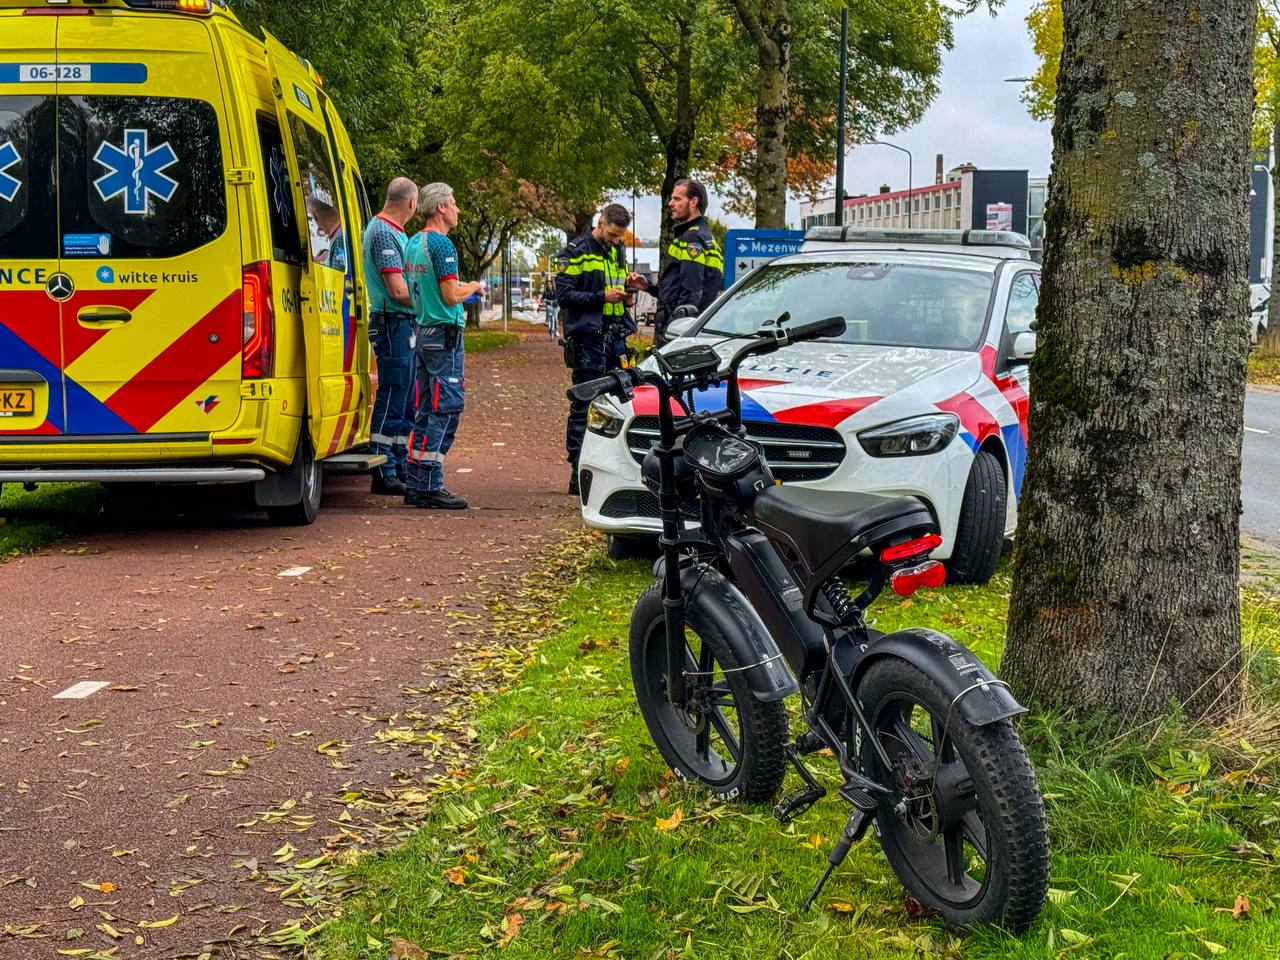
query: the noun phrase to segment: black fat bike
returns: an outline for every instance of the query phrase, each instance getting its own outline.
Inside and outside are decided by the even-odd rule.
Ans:
[[[945,569],[928,555],[940,542],[932,514],[922,501],[776,485],[759,446],[745,437],[737,369],[744,360],[801,340],[838,336],[845,328],[841,317],[787,328],[787,314],[752,337],[730,341],[727,361],[707,342],[655,354],[656,370],[622,369],[569,390],[584,403],[608,392],[626,401],[640,384],[657,388],[661,438],[641,465],[645,484],[659,496],[663,530],[655,582],[638,600],[630,624],[630,663],[637,700],[655,744],[677,777],[705,785],[721,798],[752,803],[773,802],[790,764],[805,785],[773,807],[781,823],[800,815],[827,792],[802,759],[825,749],[835,757],[842,782],[838,793],[853,809],[806,906],[873,822],[888,861],[912,898],[954,925],[996,924],[1015,931],[1026,928],[1040,912],[1048,887],[1049,845],[1038,782],[1011,719],[1025,711],[1006,685],[966,647],[934,629],[910,628],[887,634],[874,630],[864,612],[887,585],[904,597],[922,586],[941,586]],[[839,574],[865,551],[872,557],[867,588],[854,597]],[[694,412],[692,390],[724,384],[727,408],[717,412]],[[784,699],[801,692],[806,731],[791,740]]]

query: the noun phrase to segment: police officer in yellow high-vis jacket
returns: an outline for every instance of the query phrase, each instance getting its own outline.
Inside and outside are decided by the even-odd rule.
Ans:
[[[706,188],[697,181],[685,179],[677,182],[667,206],[675,223],[673,239],[666,252],[666,260],[659,277],[657,295],[658,303],[655,324],[655,343],[660,344],[665,341],[665,328],[677,309],[683,306],[692,306],[698,314],[709,307],[723,288],[723,254],[708,225],[705,215],[708,199]],[[630,285],[637,289],[649,289],[646,277],[634,273],[628,279]]]
[[[626,309],[634,303],[634,294],[626,290],[627,272],[625,250],[621,243],[631,220],[628,210],[618,204],[610,204],[602,210],[598,223],[592,230],[573,239],[559,254],[555,290],[564,337],[566,361],[572,372],[572,380],[575,385],[601,376],[608,370],[618,365],[626,349],[626,336],[636,328]],[[566,450],[571,469],[569,492],[578,493],[577,463],[585,432],[588,404],[571,399],[566,431]]]

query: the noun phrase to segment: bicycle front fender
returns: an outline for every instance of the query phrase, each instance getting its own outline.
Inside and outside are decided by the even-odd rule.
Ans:
[[[781,700],[797,692],[799,687],[775,641],[754,609],[736,586],[717,571],[706,567],[690,566],[681,571],[682,587],[686,597],[686,616],[697,616],[711,622],[730,645],[753,695],[762,702]]]

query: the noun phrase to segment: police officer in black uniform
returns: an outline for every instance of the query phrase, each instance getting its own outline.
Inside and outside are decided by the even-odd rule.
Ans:
[[[602,210],[598,224],[590,231],[575,238],[559,253],[555,288],[564,340],[566,364],[572,369],[572,381],[575,385],[602,376],[606,371],[619,365],[626,352],[626,335],[636,329],[626,309],[634,303],[634,294],[627,290],[627,269],[625,251],[622,242],[631,219],[626,207],[611,203]],[[571,469],[569,493],[578,494],[578,460],[585,432],[588,404],[571,399],[566,431],[566,450]]]
[[[658,303],[655,321],[655,344],[665,343],[665,329],[677,309],[683,306],[692,306],[699,314],[712,303],[721,291],[723,284],[723,254],[711,232],[705,216],[708,199],[705,185],[693,180],[678,180],[667,206],[675,223],[673,239],[667,250],[665,263],[660,273],[656,295]],[[628,284],[637,289],[650,289],[647,279],[638,273],[628,276]]]

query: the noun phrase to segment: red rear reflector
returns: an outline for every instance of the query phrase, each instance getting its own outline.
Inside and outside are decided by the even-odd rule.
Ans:
[[[917,556],[926,555],[942,543],[941,537],[935,534],[928,534],[922,537],[894,546],[885,549],[880,556],[881,562],[890,563],[910,559]]]
[[[266,262],[246,265],[243,272],[243,331],[242,378],[247,379],[267,378],[273,376],[274,354],[274,321],[270,269],[270,264]]]
[[[917,566],[895,572],[889,579],[894,592],[903,597],[908,597],[922,587],[935,588],[941,587],[945,582],[946,573],[943,564],[938,561],[928,561]]]

